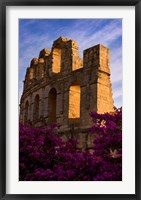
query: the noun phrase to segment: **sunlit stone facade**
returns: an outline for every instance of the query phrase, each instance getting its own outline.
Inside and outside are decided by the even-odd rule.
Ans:
[[[110,78],[110,62],[109,49],[100,44],[97,45],[83,51],[83,60],[79,57],[78,46],[77,42],[73,40],[61,37],[54,41],[51,50],[43,49],[39,54],[39,58],[33,58],[31,61],[30,67],[27,68],[24,83],[24,88],[20,103],[20,121],[25,124],[28,122],[34,127],[41,126],[45,126],[53,122],[57,122],[59,131],[63,133],[68,133],[68,137],[70,137],[70,132],[80,132],[77,136],[79,138],[83,137],[82,132],[86,130],[92,123],[89,113],[93,111],[100,113],[109,112],[113,111],[114,104],[112,96],[112,90]]]

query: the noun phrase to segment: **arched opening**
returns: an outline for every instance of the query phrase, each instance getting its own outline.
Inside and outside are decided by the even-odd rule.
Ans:
[[[28,99],[25,104],[25,111],[24,120],[24,124],[26,124],[28,120],[28,116],[29,108],[29,104]]]
[[[81,91],[80,84],[78,82],[74,82],[70,87],[69,92],[69,111],[68,113],[69,123],[79,123],[80,115],[80,99]]]
[[[49,110],[49,114],[48,121],[49,123],[56,122],[56,107],[57,97],[57,93],[55,88],[52,88],[49,93],[48,100],[48,110],[49,108],[48,112]]]
[[[34,108],[33,117],[34,121],[37,121],[39,118],[39,95],[36,95],[34,101]]]
[[[52,54],[52,62],[53,60],[52,65],[52,72],[57,73],[59,73],[61,69],[61,49],[57,48],[54,48]]]

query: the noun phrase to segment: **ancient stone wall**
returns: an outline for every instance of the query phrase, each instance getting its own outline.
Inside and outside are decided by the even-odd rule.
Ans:
[[[100,113],[109,112],[113,111],[114,104],[112,96],[112,88],[110,78],[110,62],[109,49],[99,44],[83,51],[83,60],[79,57],[78,46],[77,42],[73,40],[61,37],[54,41],[53,43],[51,51],[45,48],[39,54],[39,58],[33,58],[30,65],[27,69],[24,82],[24,88],[20,103],[20,121],[25,124],[29,121],[34,127],[41,126],[45,126],[53,122],[57,122],[59,131],[61,133],[68,133],[69,137],[69,131],[74,134],[78,133],[77,135],[78,139],[83,137],[83,142],[86,142],[86,136],[88,140],[88,136],[83,133],[87,128],[91,126],[92,122],[89,113],[93,111]]]

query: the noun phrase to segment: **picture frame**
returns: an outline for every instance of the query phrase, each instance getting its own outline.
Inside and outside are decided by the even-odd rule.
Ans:
[[[141,41],[140,37],[141,33],[141,0],[120,0],[122,1],[114,0],[99,0],[90,1],[92,0],[85,1],[81,1],[77,0],[77,1],[72,0],[68,1],[54,0],[31,0],[27,1],[21,0],[1,0],[0,3],[0,46],[1,44],[0,53],[0,143],[0,198],[3,199],[64,199],[81,199],[79,198],[88,199],[95,199],[95,200],[99,199],[104,200],[109,199],[126,200],[124,199],[141,200],[141,193],[140,189],[141,185],[141,148],[140,144],[141,140],[140,132],[141,128],[140,122],[141,116],[141,108],[140,104],[141,100],[141,78],[140,80],[141,70],[140,68],[141,62],[140,56],[141,52]],[[11,100],[6,98],[8,90],[6,83],[7,77],[6,65],[7,61],[6,52],[6,10],[7,6],[77,6],[135,6],[135,26],[136,24],[135,31],[135,194],[7,194],[6,191],[7,180],[6,175],[7,177],[6,170],[8,167],[6,164],[6,144],[7,146],[6,137],[7,128],[8,124],[6,122],[7,113],[6,112],[7,108],[6,103]]]

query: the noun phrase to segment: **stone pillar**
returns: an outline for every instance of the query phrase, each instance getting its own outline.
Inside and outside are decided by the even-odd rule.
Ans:
[[[29,120],[32,121],[32,111],[33,113],[32,108],[32,94],[30,94],[29,107],[29,113],[28,117],[29,115]]]
[[[99,56],[100,54],[99,60],[100,64],[99,65],[98,72],[97,89],[97,111],[98,113],[109,112],[113,112],[114,110],[114,102],[112,96],[112,90],[110,76],[110,50],[102,45],[99,46],[100,50],[98,51],[100,51]]]
[[[79,56],[78,47],[78,45],[76,41],[72,40],[71,45],[71,49],[72,53],[71,51],[72,59],[72,71],[82,68],[82,60]]]
[[[39,93],[39,118],[43,116],[44,108],[44,99],[43,101],[44,95],[44,88],[40,88]]]
[[[109,49],[99,44],[84,51],[84,69],[86,70],[93,69],[95,73],[93,76],[94,81],[92,85],[91,83],[91,98],[90,107],[91,111],[95,111],[99,113],[110,112],[114,111],[113,110],[114,104],[112,96],[112,92],[110,76],[110,68],[109,59],[110,61]]]
[[[31,104],[31,108],[30,119],[33,123],[33,116],[34,108],[34,104],[32,100]]]
[[[91,94],[89,97],[89,92],[88,90],[90,86],[88,85],[83,85],[85,86],[81,87],[81,114],[80,112],[81,119],[80,117],[81,122],[81,126],[82,128],[86,128],[90,127],[91,123],[91,119],[89,115],[90,111],[91,107],[90,109],[91,99],[90,100],[91,96]]]
[[[62,129],[65,129],[63,130],[68,129],[68,118],[69,104],[69,90],[65,91],[64,92],[64,109],[63,116],[62,125]]]

